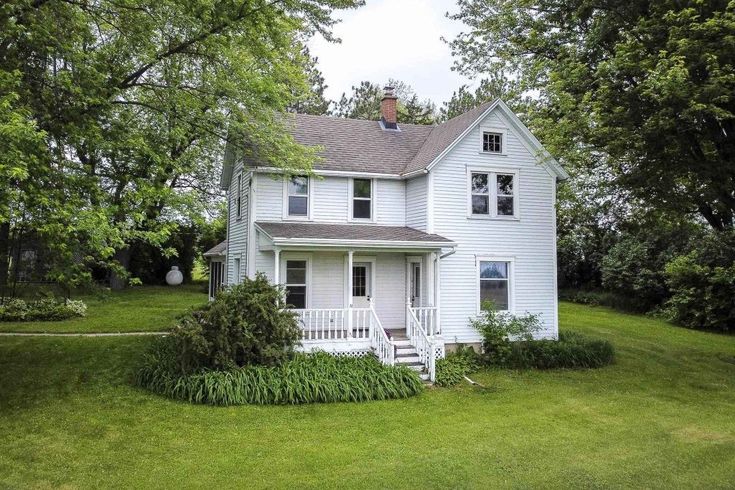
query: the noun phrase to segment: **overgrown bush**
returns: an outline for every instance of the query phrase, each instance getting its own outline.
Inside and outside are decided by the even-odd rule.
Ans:
[[[512,341],[529,341],[533,339],[533,334],[541,330],[541,324],[539,316],[530,314],[523,316],[517,316],[507,313],[496,312],[492,304],[484,302],[482,314],[477,318],[471,318],[470,323],[482,335],[482,354],[485,363],[495,365],[505,365],[509,360],[512,353]]]
[[[667,284],[672,293],[671,298],[665,303],[665,312],[671,320],[686,327],[727,331],[735,330],[735,233],[722,232],[703,239],[696,250],[677,257],[667,264],[665,271]]]
[[[8,300],[0,306],[0,321],[56,321],[85,316],[87,307],[83,301],[79,300],[58,300],[54,298],[46,298],[31,302],[27,302],[21,299],[16,298]]]
[[[384,366],[373,355],[357,358],[333,356],[325,353],[296,354],[294,358],[277,366],[249,366],[223,371],[201,370],[197,372],[182,375],[178,370],[176,352],[172,349],[173,345],[161,339],[147,356],[143,366],[138,372],[136,380],[138,385],[168,397],[193,403],[227,406],[245,404],[294,404],[340,402],[357,402],[411,397],[423,390],[423,384],[415,372],[404,366]]]
[[[175,355],[179,372],[185,374],[205,369],[229,371],[247,365],[275,366],[291,358],[301,334],[295,315],[281,307],[283,303],[283,290],[270,284],[264,275],[258,274],[255,279],[245,279],[243,283],[220,292],[214,301],[185,317],[167,338]]]
[[[534,368],[541,369],[564,368],[594,368],[604,366],[614,361],[614,347],[607,341],[590,339],[580,334],[571,332],[560,332],[559,340],[535,340],[532,335],[541,329],[540,316],[534,315],[516,316],[487,309],[480,318],[470,320],[471,324],[480,332],[483,338],[483,351],[480,358],[485,365],[521,369]]]
[[[469,374],[476,371],[479,367],[480,361],[479,357],[471,347],[464,347],[460,345],[455,352],[447,354],[445,358],[438,360],[436,366],[436,370],[435,385],[445,387],[452,386],[459,383]]]
[[[639,312],[641,311],[640,303],[636,300],[632,299],[632,295],[624,295],[606,291],[594,290],[561,290],[559,293],[559,300],[594,306],[604,306],[624,311]]]
[[[511,356],[508,361],[508,367],[523,369],[533,368],[538,369],[577,368],[598,368],[614,362],[614,349],[610,341],[590,339],[579,333],[561,331],[558,340],[538,340],[517,342],[513,343]]]

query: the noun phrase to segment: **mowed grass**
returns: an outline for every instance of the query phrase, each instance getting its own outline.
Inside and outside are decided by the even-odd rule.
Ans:
[[[561,325],[565,328],[608,339],[617,346],[617,364],[597,370],[536,372],[486,371],[472,376],[486,388],[432,389],[411,399],[357,404],[212,408],[170,401],[131,386],[131,375],[150,338],[1,338],[0,347],[0,487],[121,487],[324,488],[539,487],[732,488],[735,477],[735,337],[685,330],[658,321],[599,308],[561,304]]]
[[[190,308],[207,303],[207,295],[200,283],[173,288],[165,286],[147,286],[133,287],[120,291],[112,292],[106,295],[94,295],[74,297],[82,300],[88,305],[87,316],[60,321],[26,322],[0,322],[0,332],[41,332],[72,333],[154,331],[166,330],[174,325],[177,318]]]

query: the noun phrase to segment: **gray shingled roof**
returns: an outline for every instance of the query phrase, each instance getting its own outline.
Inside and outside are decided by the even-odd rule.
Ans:
[[[298,143],[307,146],[322,146],[321,160],[314,167],[319,170],[352,171],[400,175],[424,169],[483,113],[493,102],[488,102],[442,124],[434,126],[399,123],[399,131],[383,130],[379,121],[373,121],[301,114],[289,114],[285,116],[285,126],[292,134]]]
[[[217,256],[224,255],[226,251],[227,246],[227,242],[226,240],[216,245],[207,251],[202,255],[206,256]]]
[[[451,144],[487,110],[494,101],[490,101],[483,104],[444,123],[434,127],[431,133],[418,151],[414,156],[406,165],[402,173],[409,173],[424,169]]]
[[[433,242],[450,245],[452,241],[439,235],[426,233],[410,227],[351,224],[344,225],[337,224],[304,223],[282,222],[259,222],[255,224],[273,239],[320,239],[380,241],[393,242]]]
[[[399,124],[400,131],[383,130],[379,121],[373,121],[298,114],[288,115],[286,126],[298,143],[307,146],[323,146],[322,161],[315,164],[315,169],[393,174],[402,174],[407,163],[411,161],[432,132],[433,126],[406,124]]]

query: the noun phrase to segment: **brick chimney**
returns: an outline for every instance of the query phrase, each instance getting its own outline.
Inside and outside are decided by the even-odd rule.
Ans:
[[[384,94],[381,103],[381,119],[385,128],[388,129],[397,129],[397,98],[394,94],[394,87],[388,86],[384,86]]]

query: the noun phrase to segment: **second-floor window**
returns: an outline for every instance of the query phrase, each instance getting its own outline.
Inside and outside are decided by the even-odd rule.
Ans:
[[[472,216],[505,217],[517,217],[517,204],[516,200],[517,172],[472,172],[470,179],[470,207]]]
[[[242,174],[238,174],[237,178],[236,193],[236,217],[239,219],[242,215]]]
[[[295,217],[307,217],[309,204],[308,201],[309,197],[309,180],[307,176],[292,176],[287,185],[287,196],[288,216]]]
[[[352,219],[372,219],[372,179],[354,179],[353,182],[352,209]]]

